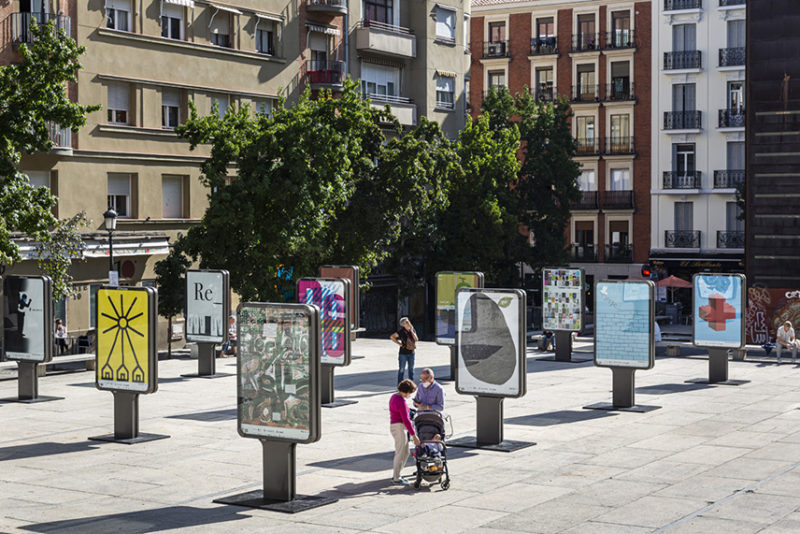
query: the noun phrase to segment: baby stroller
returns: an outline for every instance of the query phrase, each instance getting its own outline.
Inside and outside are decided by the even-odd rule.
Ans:
[[[451,434],[445,435],[445,419],[440,413],[433,411],[416,412],[413,421],[416,433],[420,441],[420,445],[416,446],[413,452],[416,465],[416,477],[413,488],[419,489],[423,480],[431,485],[439,483],[443,490],[447,490],[451,484],[447,464],[447,458],[445,438],[452,434],[452,421],[451,425]],[[438,440],[433,439],[438,435]]]

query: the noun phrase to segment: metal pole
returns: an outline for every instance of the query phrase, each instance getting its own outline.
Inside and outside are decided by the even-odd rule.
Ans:
[[[38,380],[37,371],[38,363],[26,361],[18,361],[18,400],[33,400],[38,398]]]
[[[216,365],[215,350],[215,343],[198,342],[198,376],[207,376],[216,374],[215,365]]]
[[[322,380],[321,395],[321,404],[330,404],[334,402],[335,393],[334,392],[334,366],[327,364],[321,364],[321,376]]]
[[[614,408],[629,408],[635,406],[635,382],[634,377],[635,369],[627,367],[612,367],[612,403]]]
[[[728,349],[709,349],[709,377],[708,382],[711,383],[724,382],[728,380]]]
[[[285,502],[294,500],[296,496],[296,443],[290,443],[277,441],[261,440],[263,455],[263,496],[265,500],[271,500]]]
[[[457,348],[455,344],[449,346],[450,350],[450,368],[449,373],[450,371],[449,379],[454,381],[456,376],[457,362]]]
[[[572,358],[572,333],[568,331],[557,331],[554,333],[555,339],[555,361],[564,361],[569,362]]]
[[[113,263],[113,240],[112,236],[113,232],[109,230],[109,271],[113,271],[114,270]]]
[[[476,399],[477,403],[477,419],[476,440],[479,445],[489,445],[498,444],[503,441],[503,398],[478,396]]]
[[[139,393],[119,391],[114,391],[114,440],[131,439],[138,437],[138,425],[139,421],[138,406]]]

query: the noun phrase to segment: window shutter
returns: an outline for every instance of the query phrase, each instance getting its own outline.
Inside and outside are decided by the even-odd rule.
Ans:
[[[113,173],[108,175],[108,196],[130,196],[130,174],[123,174]]]
[[[183,218],[183,176],[168,176],[166,175],[162,177],[162,218]]]
[[[108,103],[109,109],[119,110],[123,110],[127,111],[129,107],[130,95],[130,86],[126,84],[110,84],[108,87]]]
[[[176,107],[180,107],[180,100],[181,102],[180,93],[178,90],[164,89],[162,92],[162,106]]]

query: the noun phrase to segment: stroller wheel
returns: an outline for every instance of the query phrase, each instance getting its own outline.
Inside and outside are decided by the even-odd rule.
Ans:
[[[449,477],[441,482],[441,486],[442,490],[448,490],[450,486],[450,482]]]

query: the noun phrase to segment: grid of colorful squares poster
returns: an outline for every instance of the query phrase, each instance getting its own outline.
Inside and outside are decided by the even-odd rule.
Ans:
[[[557,330],[574,331],[580,331],[582,327],[583,310],[584,306],[583,297],[583,275],[580,269],[545,268],[543,272],[543,329],[553,331]]]

